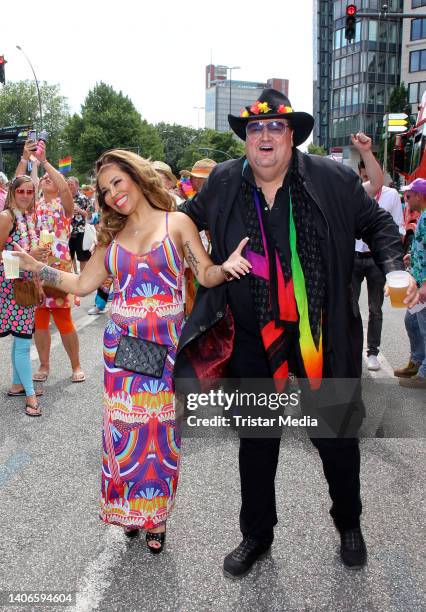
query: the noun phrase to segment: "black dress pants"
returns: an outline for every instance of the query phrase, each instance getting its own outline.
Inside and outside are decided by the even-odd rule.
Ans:
[[[382,310],[384,295],[385,276],[380,269],[375,263],[373,257],[360,257],[356,254],[354,265],[352,280],[352,285],[356,301],[358,302],[360,295],[362,282],[366,278],[367,285],[369,314],[367,336],[367,355],[378,355],[381,339],[383,315]]]
[[[273,528],[277,522],[277,516],[275,498],[275,478],[280,446],[280,438],[240,438],[239,462],[242,502],[240,514],[240,526],[243,536],[250,535],[258,539],[273,540]],[[359,526],[362,507],[360,496],[360,464],[359,441],[355,438],[310,438],[317,449],[323,462],[323,469],[329,488],[332,505],[330,513],[338,530],[342,530]]]

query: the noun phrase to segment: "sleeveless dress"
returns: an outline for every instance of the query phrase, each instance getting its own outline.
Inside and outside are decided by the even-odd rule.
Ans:
[[[169,235],[166,214],[166,235],[159,245],[147,253],[140,255],[133,254],[114,241],[108,247],[105,258],[105,267],[112,276],[114,293],[111,308],[111,317],[104,332],[104,367],[103,448],[101,518],[106,523],[148,529],[153,528],[165,522],[173,506],[178,480],[181,441],[176,426],[172,375],[176,352],[184,316],[182,294],[183,264]],[[124,334],[168,345],[168,354],[162,378],[158,379],[117,368],[113,363],[120,338]]]
[[[0,337],[6,336],[10,334],[14,336],[28,339],[32,338],[34,323],[34,316],[35,306],[22,306],[16,303],[14,299],[13,284],[13,279],[5,279],[3,262],[0,262]],[[14,247],[13,243],[19,243],[21,237],[19,229],[16,223],[14,223],[3,250],[14,251]],[[32,279],[32,273],[20,270],[20,278],[25,279]]]

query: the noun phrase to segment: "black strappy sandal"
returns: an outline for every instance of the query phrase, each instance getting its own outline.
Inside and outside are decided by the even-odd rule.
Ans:
[[[166,530],[163,532],[158,533],[154,532],[146,531],[146,542],[148,548],[152,554],[157,554],[161,553],[164,547],[166,534]],[[160,543],[160,547],[152,547],[149,543],[154,541]]]

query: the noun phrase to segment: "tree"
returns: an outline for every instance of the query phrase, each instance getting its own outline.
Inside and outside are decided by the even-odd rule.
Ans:
[[[403,82],[399,86],[395,87],[391,92],[387,106],[385,110],[386,113],[404,113],[411,117],[411,106],[408,100],[408,91]],[[393,150],[395,141],[395,134],[390,134],[388,137],[388,141],[387,168],[393,176],[392,165]],[[381,140],[377,156],[381,164],[383,164],[384,156],[384,141],[382,138]]]
[[[326,150],[323,146],[319,145],[315,145],[314,143],[310,143],[308,146],[308,153],[310,154],[323,156],[327,155],[327,151]]]
[[[40,121],[39,104],[35,82],[25,81],[8,82],[0,91],[0,126],[4,127],[15,125],[30,125],[39,132],[41,128]],[[70,115],[66,98],[61,95],[59,85],[42,82],[39,84],[43,118],[43,128],[47,131],[49,139],[47,145],[48,158],[53,164],[57,164],[58,160],[65,152],[65,147],[63,139],[63,130]]]
[[[162,159],[164,154],[164,148],[157,131],[154,127],[143,120],[130,99],[121,92],[117,92],[110,86],[101,82],[94,87],[88,94],[81,108],[81,114],[75,114],[69,119],[65,132],[69,148],[68,153],[73,157],[73,166],[80,178],[87,178],[92,172],[95,161],[106,150],[116,148],[130,149],[147,158]]]
[[[216,161],[219,163],[231,158],[237,158],[244,155],[244,144],[235,138],[233,132],[220,132],[209,129],[199,130],[197,136],[185,151],[179,161],[179,167],[190,169],[197,160],[207,157]]]
[[[175,124],[169,124],[162,122],[155,126],[164,147],[164,156],[161,160],[166,162],[171,168],[174,174],[178,176],[179,172],[182,167],[179,162],[186,150],[199,136],[199,131],[193,128],[183,126]]]

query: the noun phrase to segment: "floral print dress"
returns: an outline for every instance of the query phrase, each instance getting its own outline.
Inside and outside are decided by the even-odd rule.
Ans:
[[[48,260],[48,264],[56,269],[68,272],[72,272],[72,265],[69,248],[69,243],[71,223],[71,219],[67,218],[63,207],[59,198],[52,199],[49,203],[42,198],[36,208],[36,230],[39,237],[41,231],[44,230],[54,233],[55,238],[51,246],[51,254]],[[46,297],[43,304],[41,306],[49,309],[56,308],[67,308],[71,307],[70,295],[62,297]]]

